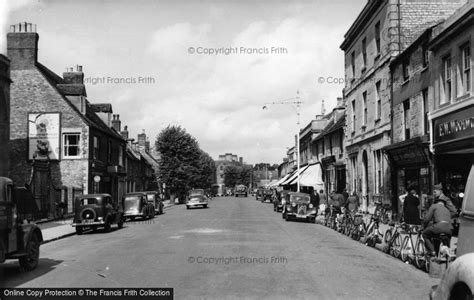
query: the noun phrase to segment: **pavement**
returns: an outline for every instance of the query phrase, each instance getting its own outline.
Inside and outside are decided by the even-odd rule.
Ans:
[[[37,224],[42,231],[43,239],[43,244],[53,241],[65,238],[76,234],[75,228],[71,226],[73,219],[71,218],[65,218],[67,219],[54,221],[42,222]],[[164,200],[164,210],[171,209],[175,204],[170,202],[170,200]],[[159,218],[158,214],[155,218]]]

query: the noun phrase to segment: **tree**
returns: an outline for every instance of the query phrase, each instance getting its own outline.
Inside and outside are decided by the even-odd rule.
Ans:
[[[252,175],[253,170],[252,166],[244,165],[228,165],[224,170],[224,174],[225,178],[224,180],[224,184],[229,187],[232,187],[238,184],[242,184],[248,186],[249,186]]]
[[[168,191],[171,195],[176,195],[183,201],[187,191],[192,188],[210,188],[212,180],[212,176],[215,171],[214,162],[207,153],[201,150],[196,139],[179,126],[169,126],[161,131],[157,138],[155,145],[157,150],[161,156],[159,163],[159,178],[161,182],[165,184]]]

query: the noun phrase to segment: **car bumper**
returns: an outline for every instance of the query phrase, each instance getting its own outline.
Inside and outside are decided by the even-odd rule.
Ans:
[[[105,222],[103,221],[93,221],[95,222],[78,223],[71,223],[72,227],[79,227],[84,226],[82,227],[95,226],[101,226],[105,225]]]
[[[201,206],[209,204],[206,202],[194,202],[192,203],[186,203],[186,205],[191,207],[194,206]]]
[[[146,217],[146,215],[142,213],[124,213],[124,215],[122,216],[127,217]]]
[[[307,214],[303,214],[303,215],[295,213],[289,212],[285,213],[290,217],[292,218],[299,219],[312,219],[316,218],[316,213]]]

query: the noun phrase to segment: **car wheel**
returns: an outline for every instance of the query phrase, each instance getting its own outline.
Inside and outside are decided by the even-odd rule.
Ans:
[[[186,209],[189,209],[191,207],[187,206],[186,205]]]
[[[21,267],[26,271],[30,271],[36,268],[38,264],[39,260],[40,248],[40,239],[38,235],[34,234],[31,239],[28,243],[26,249],[26,256],[23,256],[19,258],[19,262]]]
[[[203,205],[204,208],[208,208],[208,205]]]
[[[285,214],[285,221],[289,221],[289,219],[290,219],[288,214]]]
[[[105,233],[106,232],[110,232],[111,230],[111,225],[109,221],[107,220],[104,226]]]
[[[76,226],[75,228],[76,234],[81,235],[83,234],[83,228],[80,226]]]
[[[134,221],[135,219],[135,217],[130,217],[130,219],[129,217],[130,221]]]
[[[468,286],[464,283],[456,283],[452,289],[450,295],[450,299],[457,299],[464,300],[473,299],[473,295],[472,292]]]
[[[96,226],[92,226],[92,231],[95,232],[97,231],[97,227]]]
[[[120,220],[117,224],[119,229],[122,229],[123,228],[124,220],[123,218],[120,218]]]

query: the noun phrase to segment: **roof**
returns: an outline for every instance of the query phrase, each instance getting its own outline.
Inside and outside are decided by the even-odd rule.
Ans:
[[[113,113],[112,109],[112,105],[109,103],[94,103],[96,104],[91,104],[92,108],[93,111],[95,112],[112,113]]]
[[[315,137],[312,141],[315,141],[321,139],[326,135],[331,133],[339,129],[344,128],[345,124],[345,114],[343,114],[335,121],[332,117],[328,124],[319,135]]]
[[[65,95],[78,95],[87,96],[85,86],[84,84],[57,84],[57,88],[59,92]]]
[[[116,137],[118,139],[125,141],[121,135],[113,129],[106,125],[99,116],[95,113],[94,108],[93,109],[94,104],[91,104],[87,101],[85,118],[86,117],[88,120],[90,125],[95,128],[110,136]]]

